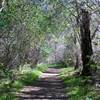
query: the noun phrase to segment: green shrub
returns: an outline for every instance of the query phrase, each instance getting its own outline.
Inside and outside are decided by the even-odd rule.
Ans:
[[[17,89],[21,89],[23,86],[22,82],[21,82],[17,80],[12,84],[13,89],[14,88]]]
[[[0,95],[0,100],[18,100],[15,95],[16,94],[10,93],[7,94],[7,93]]]
[[[9,70],[3,66],[1,63],[0,68],[0,74],[1,78],[0,83],[0,100],[17,100],[16,96],[15,96],[17,91],[21,89],[24,85],[30,85],[34,84],[39,77],[42,73],[42,72],[38,70],[32,70],[34,69],[30,68],[30,64],[26,64],[23,66],[18,69],[20,70]]]
[[[37,65],[37,70],[42,71],[40,72],[45,72],[48,68],[48,66],[46,65],[39,65],[38,67]]]
[[[36,70],[29,72],[25,74],[23,74],[20,81],[25,85],[31,85],[36,82],[36,81],[42,73],[40,71]]]
[[[75,72],[74,68],[70,67],[68,68],[64,68],[60,74],[61,78],[63,79],[64,83],[67,88],[66,91],[68,92],[65,94],[69,95],[70,99],[71,100],[98,100],[100,99],[95,99],[98,95],[97,96],[96,90],[95,90],[93,85],[90,83],[88,82],[91,82],[91,77],[87,77],[77,76],[76,78],[75,73]]]
[[[32,70],[31,65],[32,64],[28,64],[26,62],[24,65],[20,65],[19,70],[19,74],[24,74],[30,72]]]

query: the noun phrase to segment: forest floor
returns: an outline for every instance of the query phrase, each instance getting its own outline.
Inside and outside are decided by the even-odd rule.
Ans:
[[[40,76],[40,77],[36,83],[36,84],[29,86],[25,86],[21,91],[19,99],[20,97],[20,100],[68,100],[68,97],[66,95],[66,90],[63,82],[60,78],[59,73],[61,72],[62,68],[48,68],[48,70]]]

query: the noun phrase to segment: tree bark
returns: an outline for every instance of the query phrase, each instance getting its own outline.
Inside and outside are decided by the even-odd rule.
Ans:
[[[80,25],[81,39],[81,46],[82,60],[83,66],[82,75],[88,76],[91,75],[90,64],[91,66],[91,57],[93,53],[91,40],[90,33],[90,19],[89,12],[84,9],[81,9],[81,21]]]
[[[79,68],[79,62],[78,55],[76,55],[76,61],[75,66],[75,70]]]
[[[75,35],[74,34],[74,39],[75,49],[74,47],[75,51],[75,64],[74,68],[75,70],[79,68],[79,56],[78,52],[77,39]]]

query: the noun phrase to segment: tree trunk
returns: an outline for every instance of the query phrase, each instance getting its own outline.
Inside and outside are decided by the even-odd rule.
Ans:
[[[80,26],[81,38],[81,45],[82,59],[83,66],[82,75],[88,76],[91,75],[90,67],[91,63],[91,56],[93,53],[91,41],[90,34],[90,19],[89,12],[84,9],[81,9],[81,19],[82,17]]]
[[[75,51],[75,64],[74,68],[75,70],[79,68],[79,56],[78,52],[77,39],[75,35],[74,34],[74,39],[75,49],[74,47]]]
[[[78,55],[76,55],[76,61],[74,69],[75,67],[75,70],[79,68],[79,62]]]

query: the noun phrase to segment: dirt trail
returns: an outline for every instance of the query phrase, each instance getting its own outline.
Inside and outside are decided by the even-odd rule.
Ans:
[[[21,100],[68,100],[67,96],[65,94],[65,89],[64,85],[62,81],[59,77],[59,73],[61,70],[62,69],[53,68],[49,68],[46,72],[42,74],[37,83],[38,84],[36,84],[32,86],[27,86],[23,89],[21,90],[20,99]]]

